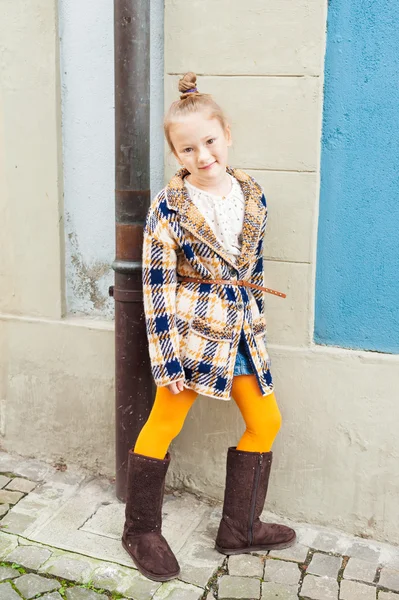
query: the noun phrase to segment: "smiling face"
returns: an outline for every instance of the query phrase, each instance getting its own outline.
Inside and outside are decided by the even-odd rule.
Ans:
[[[231,144],[231,136],[229,127],[223,128],[219,120],[203,110],[182,116],[170,125],[170,136],[175,155],[179,163],[189,171],[191,175],[190,180],[192,184],[201,187],[217,185],[226,175],[226,168],[228,161],[228,148]]]

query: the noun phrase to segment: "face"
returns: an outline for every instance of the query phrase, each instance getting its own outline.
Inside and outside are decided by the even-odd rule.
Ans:
[[[229,126],[224,130],[218,119],[210,117],[206,112],[197,112],[184,116],[170,126],[170,136],[174,149],[174,153],[179,163],[190,172],[193,185],[197,183],[204,185],[217,182],[225,177],[228,158],[228,148],[231,144],[231,136]]]

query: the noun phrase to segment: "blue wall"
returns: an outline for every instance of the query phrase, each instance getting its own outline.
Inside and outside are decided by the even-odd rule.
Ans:
[[[315,343],[394,353],[399,353],[399,9],[398,0],[331,0],[329,4],[326,58],[321,173],[320,207],[317,256],[315,322]]]

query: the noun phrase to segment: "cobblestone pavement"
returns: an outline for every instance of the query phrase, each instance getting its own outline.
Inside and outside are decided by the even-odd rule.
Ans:
[[[214,540],[221,513],[221,505],[212,505],[190,494],[166,494],[163,513],[165,534],[181,565],[180,578],[163,584],[143,578],[133,566],[129,557],[119,544],[124,517],[124,505],[116,500],[113,483],[103,478],[94,478],[83,471],[62,465],[52,465],[32,459],[25,459],[0,452],[0,600],[29,600],[33,598],[44,600],[266,600],[372,600],[399,600],[399,548],[373,541],[349,536],[326,528],[290,522],[264,511],[263,518],[281,522],[295,527],[298,535],[298,544],[288,550],[225,557],[214,550]]]

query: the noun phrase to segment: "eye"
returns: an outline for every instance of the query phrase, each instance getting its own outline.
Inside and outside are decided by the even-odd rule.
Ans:
[[[216,140],[216,138],[212,138],[208,140],[207,143],[209,144],[213,144]]]
[[[183,151],[184,153],[188,153],[192,151],[192,149],[190,146],[189,148],[185,148]]]

